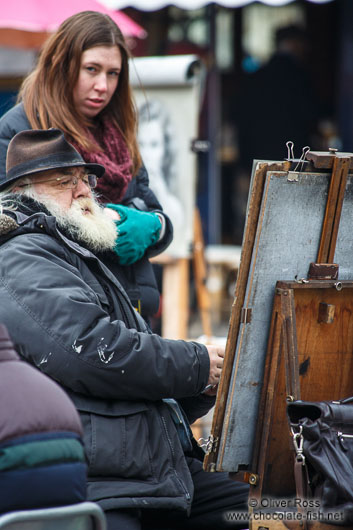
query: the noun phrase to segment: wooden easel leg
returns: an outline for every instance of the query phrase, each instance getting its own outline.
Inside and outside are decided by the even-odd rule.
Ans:
[[[196,291],[198,306],[200,312],[203,332],[208,337],[212,337],[211,322],[211,299],[206,284],[207,273],[204,250],[204,243],[201,220],[200,216],[199,209],[195,207],[194,214],[194,236],[193,255],[192,257]]]
[[[293,291],[289,289],[280,289],[276,288],[266,360],[263,389],[259,409],[259,416],[263,419],[257,432],[254,451],[254,460],[251,468],[258,471],[258,481],[256,486],[252,487],[251,494],[254,498],[260,499],[262,495],[271,492],[278,496],[282,488],[283,492],[288,493],[290,486],[281,483],[281,474],[277,464],[280,460],[279,456],[284,445],[290,443],[290,439],[285,411],[287,399],[299,399],[300,395],[298,359],[296,337],[296,323]],[[277,419],[276,431],[274,433],[273,418]],[[282,465],[293,465],[285,459]]]
[[[182,258],[170,263],[164,265],[163,270],[162,290],[163,294],[162,329],[162,336],[171,339],[187,339],[188,331],[187,333],[189,313],[189,260],[186,258]]]

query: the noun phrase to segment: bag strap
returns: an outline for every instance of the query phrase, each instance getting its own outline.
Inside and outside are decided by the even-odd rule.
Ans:
[[[339,404],[344,404],[348,403],[353,402],[353,397],[349,397],[338,401]]]
[[[294,465],[294,473],[296,489],[296,494],[297,498],[304,499],[308,498],[310,495],[310,490],[309,483],[308,479],[307,466],[295,458]]]
[[[295,451],[294,466],[294,474],[296,489],[296,497],[300,499],[306,499],[311,496],[311,492],[308,471],[304,454],[303,453],[303,446],[304,438],[302,432],[303,428],[301,424],[299,427],[299,431],[297,433],[298,425],[295,426],[291,425],[291,430],[293,437],[293,443]],[[306,517],[303,517],[303,529],[307,530],[308,528]],[[305,508],[300,506],[299,509],[305,515]]]

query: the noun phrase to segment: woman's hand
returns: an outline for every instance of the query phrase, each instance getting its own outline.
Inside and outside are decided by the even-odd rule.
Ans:
[[[105,207],[104,209],[104,213],[109,217],[115,221],[119,221],[121,219],[120,216],[117,211],[116,211],[111,208]]]

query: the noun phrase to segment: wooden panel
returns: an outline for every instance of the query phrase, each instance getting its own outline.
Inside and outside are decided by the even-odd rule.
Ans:
[[[317,263],[333,263],[339,226],[340,222],[342,206],[345,192],[348,172],[351,160],[350,157],[337,156],[334,160],[332,173],[327,202],[325,215],[323,223],[321,239],[317,259]]]
[[[330,400],[338,400],[353,394],[353,381],[351,376],[353,365],[353,282],[342,282],[342,290],[337,290],[334,282],[318,282],[302,285],[279,283],[282,292],[286,288],[294,293],[295,307],[295,314],[292,319],[295,326],[294,332],[296,336],[298,352],[298,370],[301,399],[309,401]],[[270,342],[266,370],[266,374],[261,410],[265,408],[266,418],[257,439],[258,464],[254,464],[254,471],[259,473],[258,488],[254,490],[254,495],[258,497],[269,495],[281,497],[295,495],[295,489],[293,471],[293,449],[286,417],[286,399],[288,392],[285,374],[283,344]],[[273,317],[277,321],[284,323],[288,314],[282,304],[277,300]],[[327,323],[321,320],[322,304],[330,307],[330,317],[334,306],[333,320],[329,318]],[[276,299],[283,298],[283,294],[276,294]]]
[[[322,290],[298,290],[295,295],[296,303],[297,335],[301,396],[303,400],[319,401],[344,398],[353,395],[353,380],[352,376],[353,360],[353,292],[350,288],[339,291],[333,288]],[[333,322],[329,323],[319,322],[320,303],[330,304],[335,307]]]
[[[289,162],[276,163],[260,162],[254,161],[247,212],[247,219],[244,234],[240,263],[235,290],[234,302],[231,309],[230,322],[225,353],[224,365],[215,407],[211,432],[214,439],[219,440],[224,426],[226,409],[226,398],[228,394],[235,354],[236,345],[240,324],[242,310],[244,302],[253,249],[256,236],[257,225],[260,213],[263,192],[266,180],[267,170],[280,171],[288,171],[290,164]],[[211,471],[215,471],[218,454],[218,444],[216,444],[213,450],[206,455],[204,462],[204,469]]]
[[[291,395],[294,399],[300,399],[299,378],[299,371],[296,356],[296,338],[296,325],[293,289],[284,288],[280,290],[276,289],[275,302],[272,321],[277,323],[276,335],[280,336],[280,340],[272,341],[270,336],[266,361],[263,391],[260,403],[257,434],[255,444],[252,467],[254,472],[258,475],[257,487],[253,490],[252,495],[260,499],[263,495],[280,496],[294,496],[295,489],[293,473],[293,456],[286,415],[287,396]]]
[[[347,181],[344,199],[342,207],[341,218],[337,239],[336,250],[334,258],[334,262],[339,265],[339,280],[353,280],[353,247],[352,243],[353,215],[353,179],[351,175],[349,175]]]

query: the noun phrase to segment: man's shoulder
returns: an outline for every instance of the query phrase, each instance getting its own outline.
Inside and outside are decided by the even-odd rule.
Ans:
[[[7,211],[5,209],[0,217],[0,247],[7,246],[15,247],[18,246],[24,246],[41,245],[44,240],[46,245],[50,245],[49,241],[52,241],[51,246],[61,246],[56,233],[55,220],[48,217],[46,213],[41,212],[35,213],[31,215],[27,215],[17,211]],[[45,239],[41,238],[45,235]]]

